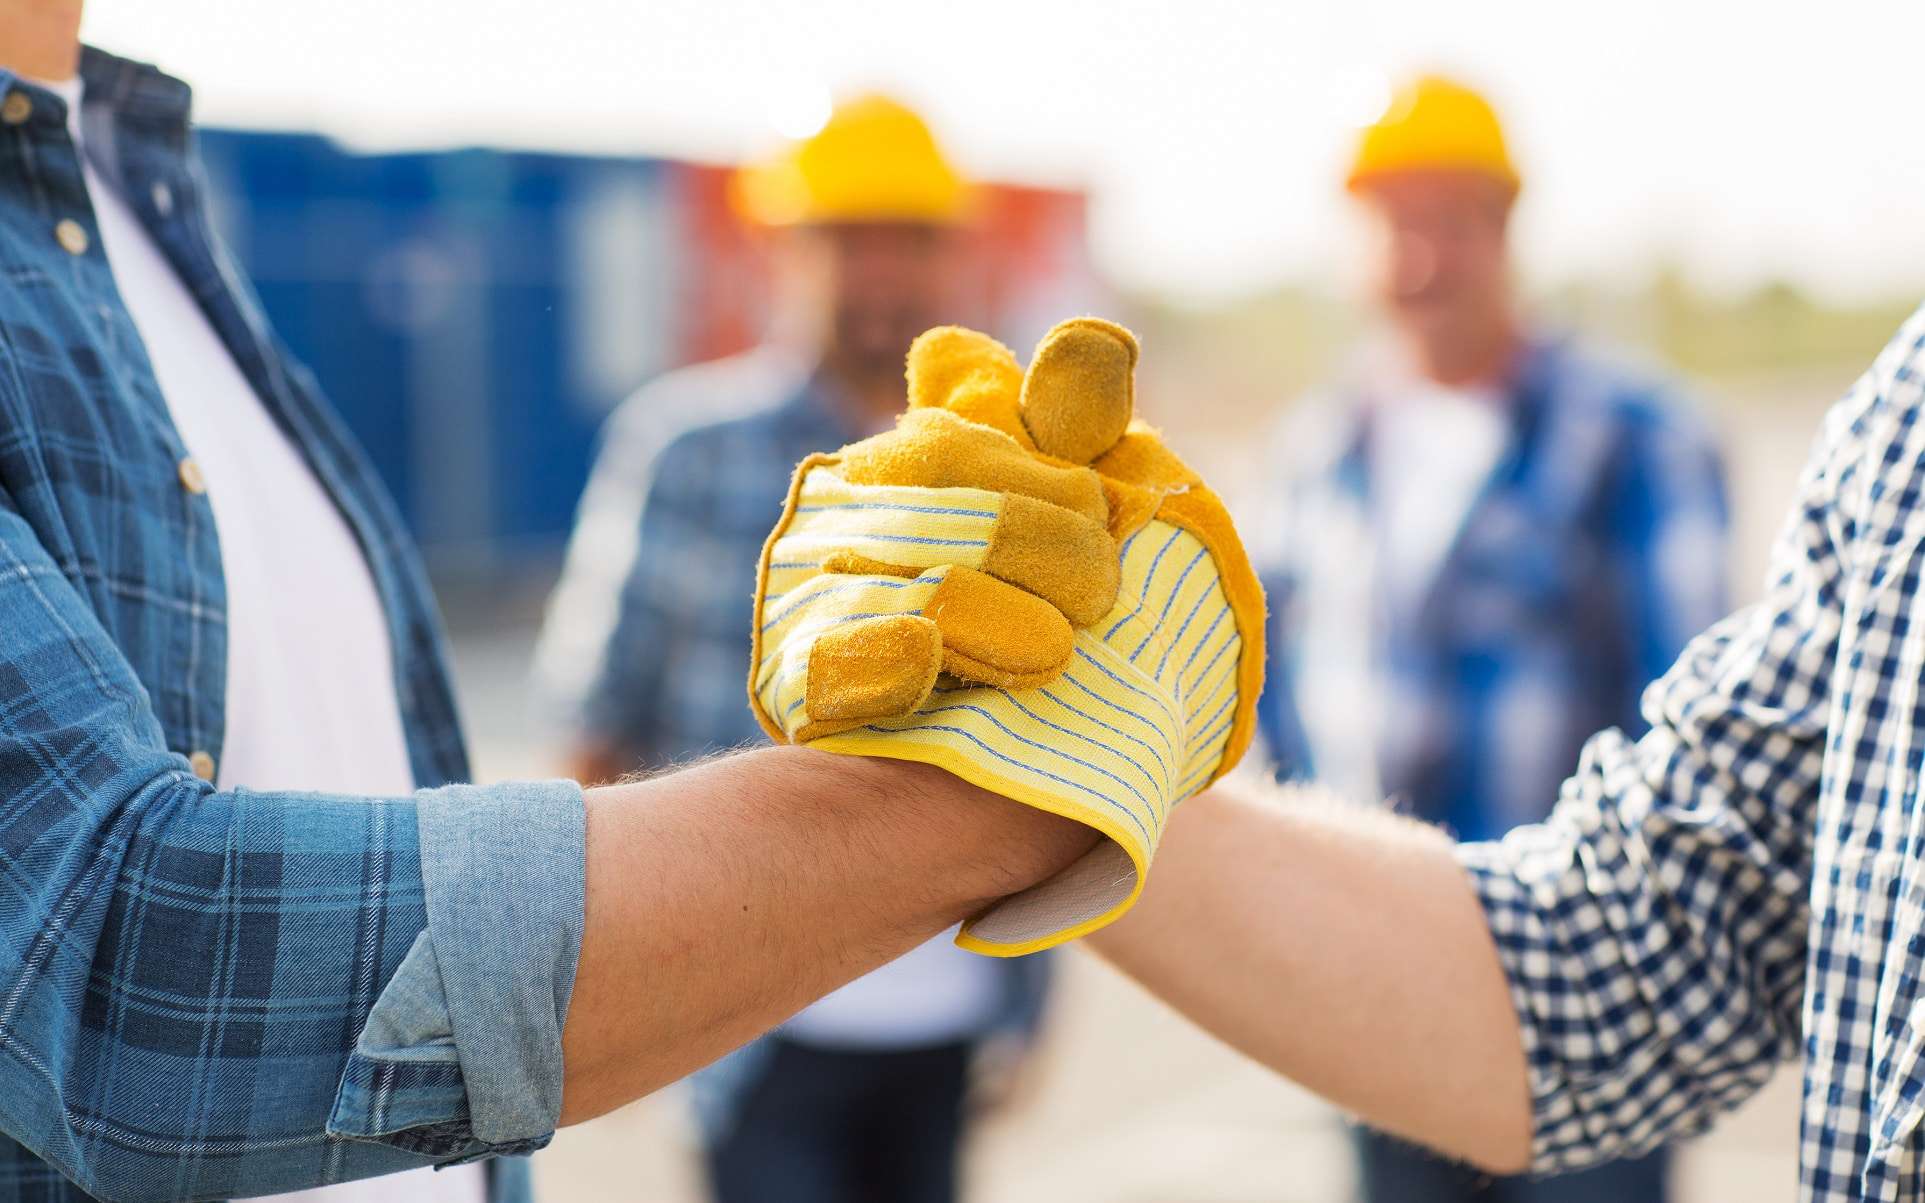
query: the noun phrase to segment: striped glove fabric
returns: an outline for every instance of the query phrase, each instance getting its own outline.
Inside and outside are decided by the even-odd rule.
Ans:
[[[966,922],[959,944],[990,955],[1023,955],[1083,935],[1119,917],[1137,898],[1171,807],[1230,769],[1249,745],[1263,668],[1264,599],[1223,505],[1132,411],[1137,342],[1126,329],[1093,318],[1061,323],[1041,341],[1027,374],[1004,346],[977,332],[943,327],[919,337],[908,358],[909,409],[892,432],[802,462],[760,565],[749,695],[770,737],[835,752],[930,762],[998,794],[1085,823],[1107,837],[1073,867]]]

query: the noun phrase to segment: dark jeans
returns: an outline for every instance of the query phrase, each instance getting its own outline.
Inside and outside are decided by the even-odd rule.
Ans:
[[[1495,1178],[1441,1158],[1407,1142],[1363,1128],[1352,1129],[1358,1156],[1363,1203],[1661,1203],[1667,1197],[1665,1188],[1668,1154],[1663,1148],[1640,1158],[1607,1163],[1590,1169],[1549,1178],[1510,1177]]]
[[[972,1046],[965,1043],[908,1051],[830,1051],[776,1037],[776,1049],[761,1079],[753,1085],[728,1133],[706,1153],[710,1182],[717,1203],[951,1203],[956,1198],[963,1109]]]

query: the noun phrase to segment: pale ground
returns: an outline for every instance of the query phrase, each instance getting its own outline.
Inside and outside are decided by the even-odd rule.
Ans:
[[[1063,958],[1065,975],[1036,1091],[1025,1106],[983,1129],[970,1151],[968,1199],[982,1203],[1342,1203],[1352,1190],[1340,1119],[1322,1104],[1222,1047],[1087,955],[1073,952]],[[562,1134],[535,1161],[545,1203],[692,1203],[700,1198],[681,1099],[672,1091]],[[1719,410],[1729,441],[1737,519],[1735,576],[1741,599],[1754,595],[1765,555],[1823,403],[1846,381],[1828,379],[1771,394]],[[530,637],[527,599],[481,611],[453,604],[458,662],[481,776],[484,780],[549,771],[548,754],[524,710]],[[1775,1203],[1795,1197],[1796,1071],[1794,1066],[1712,1135],[1687,1146],[1677,1174],[1681,1203]]]

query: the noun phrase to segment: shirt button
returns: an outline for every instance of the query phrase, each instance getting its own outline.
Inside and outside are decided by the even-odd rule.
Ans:
[[[207,487],[204,475],[196,460],[190,457],[179,460],[178,475],[181,486],[189,493],[197,495],[206,493]]]
[[[193,773],[199,778],[205,781],[212,782],[216,774],[216,763],[211,754],[203,750],[195,750],[189,756],[188,760]]]
[[[155,212],[164,219],[172,215],[174,203],[173,191],[166,181],[158,181],[153,186],[150,194]]]
[[[0,102],[0,121],[12,126],[24,124],[31,116],[33,111],[33,102],[25,92],[16,90],[8,94],[3,102]]]
[[[81,255],[86,253],[90,244],[90,240],[86,230],[80,223],[71,219],[64,219],[55,226],[55,237],[59,244],[72,255]]]

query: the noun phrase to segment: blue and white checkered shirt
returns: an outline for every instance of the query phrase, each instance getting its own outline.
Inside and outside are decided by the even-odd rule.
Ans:
[[[1759,1087],[1781,1061],[1802,1057],[1801,1197],[1806,1200],[1925,1200],[1925,803],[1919,792],[1925,777],[1925,622],[1917,621],[1925,553],[1925,309],[1920,309],[1829,416],[1774,554],[1769,596],[1700,634],[1642,700],[1650,731],[1635,743],[1613,731],[1591,739],[1551,818],[1492,843],[1463,845],[1460,855],[1484,901],[1521,1019],[1535,1105],[1535,1166],[1555,1171],[1637,1151],[1700,1130]]]

